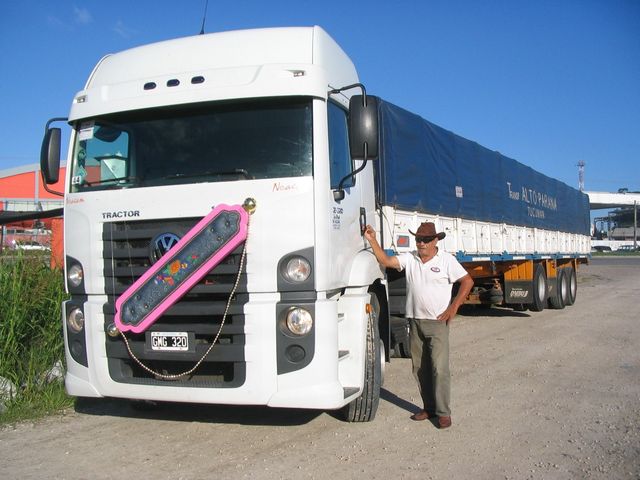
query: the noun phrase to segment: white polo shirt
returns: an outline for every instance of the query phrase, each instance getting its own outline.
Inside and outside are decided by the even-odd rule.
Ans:
[[[453,284],[468,273],[453,255],[438,249],[436,255],[426,263],[422,262],[416,251],[407,252],[397,257],[401,266],[400,270],[405,270],[406,280],[406,317],[420,319],[436,319],[450,304]]]

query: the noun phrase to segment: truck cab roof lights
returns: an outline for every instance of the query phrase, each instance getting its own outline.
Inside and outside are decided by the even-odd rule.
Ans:
[[[190,83],[195,85],[196,84],[201,84],[205,82],[204,76],[199,75],[191,78]],[[175,87],[180,85],[180,79],[171,79],[166,82],[167,87]],[[146,82],[143,87],[144,90],[154,90],[157,86],[156,82]]]

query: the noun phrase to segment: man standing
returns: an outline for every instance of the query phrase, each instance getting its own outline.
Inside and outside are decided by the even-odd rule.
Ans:
[[[473,280],[453,255],[442,251],[437,247],[438,240],[442,240],[447,235],[443,232],[436,233],[435,223],[423,222],[415,233],[416,251],[407,252],[398,256],[388,256],[377,242],[375,231],[368,224],[364,236],[369,242],[376,258],[383,267],[406,271],[406,317],[410,320],[411,336],[411,353],[414,375],[418,383],[423,403],[423,409],[410,417],[414,420],[420,421],[437,416],[438,426],[443,429],[451,426],[449,352],[449,324],[473,287]],[[455,299],[451,300],[452,287],[455,282],[461,283]]]

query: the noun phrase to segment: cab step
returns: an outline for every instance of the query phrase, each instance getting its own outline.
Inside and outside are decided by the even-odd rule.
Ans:
[[[356,387],[343,387],[344,393],[344,398],[347,398],[357,393],[360,390]]]

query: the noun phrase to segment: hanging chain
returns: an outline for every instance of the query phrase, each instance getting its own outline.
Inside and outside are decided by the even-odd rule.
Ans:
[[[143,363],[133,352],[130,346],[129,341],[123,332],[120,332],[128,352],[132,359],[142,368],[149,373],[159,378],[166,380],[175,380],[190,375],[199,367],[209,354],[218,340],[226,320],[227,315],[231,305],[232,300],[239,285],[242,272],[244,265],[246,254],[246,250],[249,237],[249,217],[247,220],[247,236],[245,240],[240,259],[238,273],[232,289],[229,295],[220,325],[219,329],[207,350],[191,369],[178,374],[163,374],[152,369]]]

